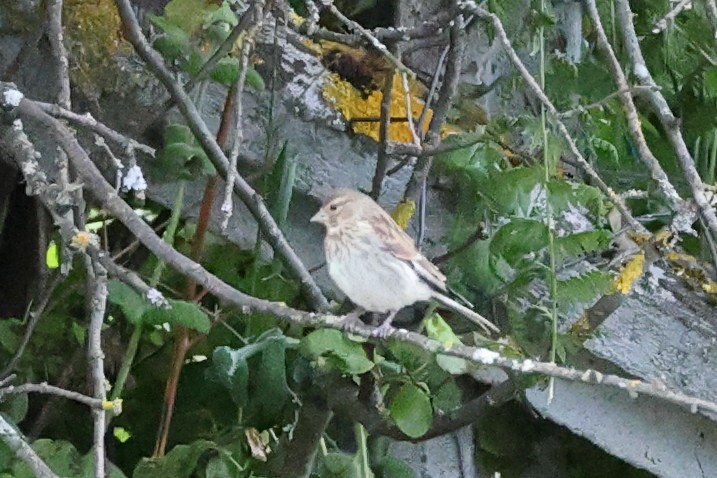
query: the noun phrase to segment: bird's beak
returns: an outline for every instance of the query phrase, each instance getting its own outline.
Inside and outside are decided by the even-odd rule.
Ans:
[[[325,224],[327,217],[324,210],[320,209],[310,220],[310,222],[320,223],[321,224]]]

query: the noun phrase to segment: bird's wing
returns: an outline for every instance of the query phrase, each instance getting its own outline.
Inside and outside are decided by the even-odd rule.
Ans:
[[[415,270],[418,275],[432,287],[441,291],[447,291],[445,283],[446,278],[439,269],[421,254],[417,249],[412,238],[401,228],[395,222],[385,211],[381,210],[370,222],[379,238],[384,249],[391,253],[396,257],[405,261]]]

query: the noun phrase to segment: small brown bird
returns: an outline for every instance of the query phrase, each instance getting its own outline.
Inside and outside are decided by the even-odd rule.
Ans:
[[[338,189],[331,193],[311,220],[322,224],[327,228],[324,243],[329,275],[336,284],[360,310],[348,315],[346,320],[354,320],[365,311],[389,314],[374,334],[385,338],[392,330],[391,323],[398,310],[417,302],[433,300],[463,315],[478,325],[486,332],[500,332],[493,323],[447,296],[446,277],[417,250],[411,237],[398,226],[388,213],[367,195],[348,189]]]

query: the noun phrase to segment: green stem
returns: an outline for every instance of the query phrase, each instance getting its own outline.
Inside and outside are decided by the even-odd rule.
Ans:
[[[555,363],[558,343],[557,293],[556,264],[556,256],[553,217],[553,213],[549,196],[549,184],[551,173],[553,167],[550,163],[550,159],[548,153],[548,134],[547,129],[545,105],[541,104],[541,127],[543,146],[544,184],[544,189],[546,196],[546,208],[545,212],[548,229],[548,250],[550,266],[548,274],[548,281],[550,294],[551,338],[550,360]],[[539,29],[540,45],[540,66],[539,79],[541,88],[545,91],[545,40],[544,29],[541,25]],[[542,13],[545,7],[544,0],[541,0],[540,8]]]
[[[367,437],[366,429],[359,423],[354,423],[354,429],[357,446],[357,454],[358,476],[365,478],[373,478],[373,474],[369,466],[368,460]]]

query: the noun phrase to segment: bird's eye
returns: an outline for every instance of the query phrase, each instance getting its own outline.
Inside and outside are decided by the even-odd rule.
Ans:
[[[335,204],[331,204],[329,207],[330,210],[332,211],[336,211],[338,208],[339,207]]]

